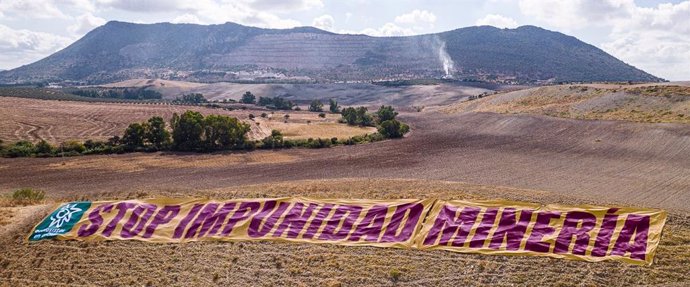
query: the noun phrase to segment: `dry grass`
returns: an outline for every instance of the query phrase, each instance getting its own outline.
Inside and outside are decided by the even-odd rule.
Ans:
[[[690,123],[690,86],[676,86],[660,85],[658,86],[621,86],[621,88],[598,88],[586,86],[556,86],[542,87],[492,96],[475,101],[466,102],[448,107],[444,110],[451,113],[469,110],[483,112],[534,114],[576,119],[615,120],[656,123]]]
[[[328,139],[335,137],[340,138],[344,138],[376,132],[376,128],[370,127],[359,127],[338,123],[341,116],[338,114],[325,113],[325,118],[318,117],[318,113],[308,112],[288,112],[278,111],[274,112],[266,112],[268,116],[264,118],[260,117],[261,112],[253,113],[256,117],[252,122],[253,138],[262,138],[270,135],[272,129],[281,131],[284,137],[288,139],[329,138]],[[285,115],[289,116],[286,120]]]
[[[196,155],[170,155],[166,154],[144,155],[139,155],[132,157],[125,157],[114,155],[95,157],[87,157],[82,160],[76,161],[66,161],[48,164],[45,169],[62,170],[107,170],[115,172],[136,172],[154,168],[161,169],[190,168],[219,168],[243,164],[260,164],[283,163],[295,161],[295,157],[282,152],[273,152],[269,153],[252,153],[230,154]]]
[[[329,245],[259,242],[226,243],[222,242],[197,242],[185,244],[154,244],[134,241],[110,242],[89,242],[47,241],[29,244],[23,243],[23,239],[33,225],[49,212],[49,208],[38,206],[27,212],[14,210],[14,225],[3,227],[0,240],[0,282],[9,285],[53,286],[94,284],[99,285],[193,286],[204,285],[265,286],[361,286],[384,285],[429,286],[446,284],[451,282],[472,286],[512,286],[516,285],[539,286],[568,286],[576,282],[581,285],[629,286],[636,285],[682,286],[690,283],[690,274],[686,273],[690,255],[690,218],[685,214],[672,214],[665,228],[654,265],[648,268],[612,262],[590,263],[537,257],[476,255],[439,251],[427,251],[364,247],[348,247]],[[222,198],[264,196],[356,197],[383,198],[434,197],[462,199],[503,198],[545,203],[556,202],[571,204],[582,203],[578,200],[547,192],[439,181],[344,179],[288,182],[196,191],[192,194]],[[150,195],[186,196],[165,191],[152,191]],[[111,195],[104,194],[95,198],[105,198]]]

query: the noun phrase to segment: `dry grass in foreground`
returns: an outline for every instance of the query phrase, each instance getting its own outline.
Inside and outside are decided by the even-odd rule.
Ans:
[[[144,171],[148,169],[167,169],[190,168],[219,168],[243,164],[261,164],[284,163],[295,161],[295,157],[284,152],[280,151],[268,153],[254,153],[250,152],[242,153],[210,154],[205,154],[201,155],[195,154],[186,155],[164,154],[153,154],[126,158],[115,155],[109,155],[94,157],[87,157],[77,161],[65,161],[46,165],[43,169],[52,170],[84,170],[86,173],[89,170],[107,170],[115,172],[135,172]]]
[[[57,286],[93,284],[107,286],[136,285],[159,286],[222,285],[245,286],[365,286],[380,285],[431,286],[453,284],[475,286],[512,286],[516,285],[539,286],[570,286],[576,284],[584,286],[629,286],[634,285],[685,286],[690,284],[690,274],[686,271],[690,260],[690,217],[686,214],[672,214],[667,222],[654,264],[649,268],[613,262],[594,263],[522,256],[498,256],[461,254],[443,251],[428,251],[307,244],[259,242],[248,243],[199,242],[183,244],[155,244],[132,241],[90,242],[47,241],[30,244],[22,242],[31,227],[51,210],[46,206],[33,206],[30,212],[17,212],[12,224],[0,228],[0,285],[16,286],[20,285]],[[288,182],[196,191],[161,191],[151,190],[125,194],[114,192],[96,193],[91,199],[151,197],[160,195],[185,197],[202,196],[217,198],[291,196],[306,196],[318,198],[397,198],[430,197],[465,199],[498,198],[546,203],[556,202],[570,204],[585,203],[556,193],[440,181],[345,179]],[[56,195],[53,199],[67,200]]]

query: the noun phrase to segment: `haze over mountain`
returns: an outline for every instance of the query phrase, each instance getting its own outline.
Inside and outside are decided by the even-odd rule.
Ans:
[[[68,47],[40,61],[11,70],[0,72],[0,83],[63,81],[78,81],[93,84],[137,78],[156,78],[204,81],[222,81],[247,79],[304,78],[329,81],[407,78],[434,78],[451,75],[455,78],[528,82],[548,80],[555,81],[659,81],[663,80],[623,62],[595,47],[570,36],[532,26],[524,26],[514,29],[500,29],[488,26],[470,27],[434,34],[403,37],[378,37],[337,34],[310,27],[286,29],[264,29],[229,23],[218,25],[169,24],[136,24],[112,21],[95,29]]]

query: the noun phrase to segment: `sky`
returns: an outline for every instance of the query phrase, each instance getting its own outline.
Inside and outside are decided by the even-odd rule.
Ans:
[[[690,0],[457,0],[213,0],[0,0],[0,69],[9,69],[31,63],[62,49],[80,38],[91,30],[111,20],[141,23],[171,22],[176,23],[216,24],[231,22],[252,26],[271,28],[286,28],[298,26],[312,26],[337,33],[366,34],[374,36],[391,36],[425,34],[446,31],[469,26],[490,25],[502,28],[514,28],[524,25],[532,25],[574,36],[601,49],[631,65],[668,80],[690,80]]]

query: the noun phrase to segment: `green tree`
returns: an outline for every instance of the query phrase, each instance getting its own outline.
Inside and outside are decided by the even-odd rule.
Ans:
[[[409,127],[405,124],[393,119],[393,120],[382,121],[378,128],[378,132],[382,135],[387,138],[400,138],[409,131]]]
[[[14,144],[7,147],[4,153],[5,156],[12,157],[26,157],[30,156],[35,153],[35,148],[33,144],[31,142],[27,141],[19,141]]]
[[[207,101],[202,94],[198,93],[193,93],[189,94],[186,94],[181,97],[183,98],[179,98],[175,100],[175,102],[190,103],[197,104],[202,103],[206,103]]]
[[[246,134],[250,131],[250,126],[240,121],[236,118],[220,115],[209,115],[203,120],[204,128],[204,149],[211,150],[230,149],[242,147],[246,140]]]
[[[258,104],[258,105],[263,106],[264,106],[270,109],[285,110],[291,110],[295,105],[292,101],[286,100],[282,97],[276,97],[272,98],[266,97],[259,97]]]
[[[187,111],[180,116],[174,113],[171,123],[172,129],[173,147],[175,150],[186,151],[201,149],[202,137],[204,130],[204,122],[203,124],[204,117],[199,112],[191,111]]]
[[[256,102],[256,98],[249,90],[242,95],[240,102],[246,104],[255,104]]]
[[[131,123],[125,131],[121,141],[124,145],[131,149],[132,149],[144,146],[145,126],[139,123]]]
[[[360,126],[373,126],[374,122],[373,118],[368,114],[367,113],[367,108],[365,107],[359,107],[357,108],[356,109],[356,124]]]
[[[35,148],[35,152],[38,154],[47,155],[52,154],[54,151],[54,147],[44,140],[41,140],[40,142],[36,144]]]
[[[343,109],[341,113],[342,117],[347,124],[350,125],[356,125],[357,123],[357,111],[356,109],[352,107],[348,107],[348,108]]]
[[[340,112],[340,108],[337,101],[334,99],[329,99],[329,109],[331,113],[338,113]]]
[[[266,137],[262,139],[263,147],[266,148],[279,148],[283,146],[284,144],[284,140],[283,136],[281,132],[277,130],[272,130],[271,135]]]
[[[86,149],[86,148],[83,143],[73,140],[69,140],[71,141],[67,141],[60,144],[60,148],[61,152],[68,153],[75,153],[79,154],[83,153]]]
[[[166,148],[170,144],[171,138],[170,133],[166,129],[166,124],[162,117],[154,116],[148,120],[145,126],[145,132],[144,139],[154,147],[159,150]]]
[[[395,111],[392,106],[384,106],[382,105],[377,112],[377,115],[379,122],[382,122],[390,120],[394,120],[395,118],[398,114],[399,113]]]
[[[311,112],[322,112],[323,110],[323,104],[320,100],[316,99],[311,102],[308,110]]]

